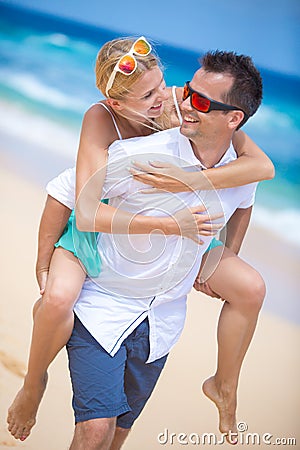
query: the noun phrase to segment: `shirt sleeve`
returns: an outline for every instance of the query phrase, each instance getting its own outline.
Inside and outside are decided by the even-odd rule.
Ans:
[[[256,191],[258,183],[252,183],[250,184],[245,186],[246,192],[243,201],[240,203],[239,208],[244,209],[248,208],[254,204],[255,200]]]
[[[125,196],[131,192],[137,189],[135,185],[134,180],[128,169],[131,165],[132,159],[136,159],[131,154],[127,154],[126,149],[129,143],[125,140],[115,142],[109,146],[109,155],[104,186],[103,185],[102,197],[112,199],[112,198]]]
[[[102,198],[111,198],[123,196],[137,189],[135,185],[142,183],[134,182],[132,175],[129,173],[128,168],[131,164],[132,157],[128,155],[125,150],[125,141],[115,141],[109,148],[109,157],[106,174],[105,182],[103,187]],[[67,169],[47,184],[46,189],[47,193],[61,203],[73,210],[75,206],[76,167]]]
[[[46,186],[46,190],[49,195],[70,209],[73,210],[75,206],[75,167],[67,169],[55,178],[50,181]]]

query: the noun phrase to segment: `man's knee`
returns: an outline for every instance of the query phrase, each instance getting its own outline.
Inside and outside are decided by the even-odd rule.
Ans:
[[[75,435],[76,441],[81,443],[85,443],[85,447],[81,447],[84,448],[91,449],[98,448],[109,449],[115,432],[116,426],[116,418],[115,417],[111,418],[106,418],[94,419],[82,422],[76,423]],[[79,445],[78,447],[80,450],[81,448]]]
[[[126,437],[129,433],[131,430],[131,428],[123,428],[119,426],[116,426],[115,431],[115,435],[122,436],[122,437]]]
[[[117,426],[115,430],[114,437],[113,441],[111,445],[110,450],[119,450],[121,449],[123,444],[131,430],[130,428],[122,428],[118,426]]]

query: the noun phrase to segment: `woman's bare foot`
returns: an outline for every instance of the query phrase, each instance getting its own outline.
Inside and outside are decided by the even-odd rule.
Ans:
[[[232,391],[223,392],[218,390],[216,383],[215,377],[213,376],[205,381],[202,386],[202,389],[204,393],[210,400],[214,402],[217,407],[219,414],[219,428],[220,432],[226,434],[226,438],[228,442],[232,444],[237,444],[236,408],[236,392],[234,388]]]
[[[15,438],[24,441],[29,436],[31,429],[35,424],[37,411],[45,390],[47,382],[47,374],[42,382],[33,389],[27,388],[25,379],[24,385],[18,393],[8,411],[7,422],[9,431]]]

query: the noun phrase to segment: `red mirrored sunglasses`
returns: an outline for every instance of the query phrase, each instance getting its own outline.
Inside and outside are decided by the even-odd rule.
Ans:
[[[242,122],[245,122],[248,118],[248,116],[241,108],[223,103],[221,102],[215,101],[204,95],[196,91],[190,87],[189,81],[187,81],[184,87],[183,92],[183,101],[190,97],[191,106],[199,112],[208,113],[213,110],[229,111],[230,110],[241,110],[244,114],[244,118]]]

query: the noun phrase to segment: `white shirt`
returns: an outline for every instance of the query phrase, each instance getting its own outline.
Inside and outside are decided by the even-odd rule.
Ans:
[[[203,238],[205,244],[201,246],[189,239],[177,236],[145,235],[113,235],[104,233],[99,235],[98,248],[102,262],[102,269],[98,278],[86,279],[80,296],[74,308],[76,314],[84,325],[94,337],[112,356],[116,353],[124,339],[148,316],[150,327],[150,351],[148,362],[152,362],[169,352],[180,336],[184,324],[186,309],[186,297],[192,287],[200,266],[202,257],[212,238]],[[147,137],[117,141],[110,145],[106,179],[103,190],[103,198],[110,198],[109,205],[139,214],[161,216],[171,214],[187,206],[196,206],[204,203],[210,214],[224,213],[226,223],[237,208],[247,208],[253,204],[256,184],[216,191],[207,191],[187,192],[176,194],[168,193],[144,194],[138,191],[146,186],[134,180],[128,170],[132,160],[144,162],[155,160],[170,162],[190,171],[200,170],[204,168],[194,154],[189,141],[176,128],[151,135]],[[75,169],[69,169],[47,185],[47,193],[73,210],[74,205],[75,191]],[[237,157],[231,145],[221,160],[215,167],[226,164]]]

